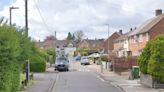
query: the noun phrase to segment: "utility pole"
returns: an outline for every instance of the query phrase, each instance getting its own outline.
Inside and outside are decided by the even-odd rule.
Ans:
[[[28,38],[28,0],[25,0],[25,24],[26,34]]]
[[[25,33],[28,38],[28,2],[29,1],[25,0]],[[26,86],[29,80],[30,67],[29,64],[29,58],[26,62]]]

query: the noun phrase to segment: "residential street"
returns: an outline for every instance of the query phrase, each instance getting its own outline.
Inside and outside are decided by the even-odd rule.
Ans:
[[[70,71],[68,72],[59,72],[57,76],[56,82],[55,84],[52,92],[121,92],[120,89],[117,88],[110,84],[106,82],[102,79],[96,74],[92,71],[91,71],[87,68],[85,67],[87,66],[81,66],[79,63],[75,62],[70,62]]]

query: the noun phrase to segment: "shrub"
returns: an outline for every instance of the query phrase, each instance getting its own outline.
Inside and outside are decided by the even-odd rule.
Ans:
[[[40,51],[36,50],[35,54],[32,54],[34,55],[30,57],[30,71],[33,72],[44,72],[46,69],[46,59],[41,55],[43,55]]]
[[[77,52],[80,52],[81,55],[84,56],[90,55],[94,53],[98,53],[98,51],[94,49],[77,49]]]
[[[45,72],[46,68],[46,62],[40,61],[42,62],[30,62],[30,71],[33,72]]]
[[[39,71],[45,71],[45,54],[42,54],[44,53],[38,51],[38,50],[35,46],[34,42],[30,38],[25,35],[25,30],[21,28],[17,28],[16,26],[8,26],[6,23],[8,22],[3,22],[3,18],[1,18],[0,21],[0,92],[16,92],[19,90],[20,86],[20,74],[25,67],[22,67],[26,60],[29,59],[33,61],[37,61],[38,64],[38,62],[40,63],[35,66],[38,66],[39,64]],[[36,55],[36,59],[35,57]],[[33,67],[33,64],[32,65]]]
[[[158,36],[154,39],[149,42],[146,46],[143,52],[140,56],[138,60],[138,61],[140,68],[141,72],[144,73],[151,74],[153,77],[153,79],[159,82],[164,83],[164,72],[163,74],[164,68],[164,35],[159,35],[161,36]]]
[[[19,39],[17,35],[18,35],[14,28],[7,26],[0,26],[0,92],[17,92],[18,89],[20,85],[20,70],[19,66],[20,62],[19,63],[17,59],[20,55],[20,50]]]
[[[108,57],[106,56],[102,56],[101,59],[103,61],[108,61]]]

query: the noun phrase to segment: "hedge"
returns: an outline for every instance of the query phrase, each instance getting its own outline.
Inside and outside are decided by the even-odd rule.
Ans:
[[[30,71],[33,72],[44,72],[46,69],[46,60],[43,56],[44,53],[42,53],[38,50],[37,49],[35,54],[32,54],[34,55],[30,57]]]
[[[19,39],[17,35],[18,35],[16,31],[12,28],[8,26],[0,26],[0,92],[17,92],[18,88],[19,90],[20,84],[20,69],[19,64],[21,63],[17,61],[17,58],[20,54],[20,50]]]
[[[45,71],[45,67],[46,55],[38,50],[35,46],[34,42],[30,39],[32,38],[26,36],[25,31],[25,30],[19,27],[12,25],[11,26],[7,25],[7,22],[3,22],[3,18],[0,18],[0,92],[18,92],[21,83],[20,80],[20,75],[25,69],[26,68],[22,66],[24,65],[26,60],[30,59],[32,63],[34,61],[36,61],[40,63],[36,65],[34,65],[39,67],[40,71]],[[37,56],[36,59],[34,59],[32,58],[36,56]],[[33,64],[32,65],[33,67]]]
[[[44,61],[40,62],[30,62],[30,71],[33,72],[44,72],[46,69],[46,62],[42,62]]]
[[[142,73],[144,73],[152,75],[153,79],[158,82],[163,83],[164,83],[164,35],[160,35],[158,36],[154,39],[149,42],[144,49],[144,50],[140,56],[138,60],[139,66]]]

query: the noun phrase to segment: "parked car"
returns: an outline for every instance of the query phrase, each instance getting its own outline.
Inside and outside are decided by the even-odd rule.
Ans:
[[[76,56],[75,59],[76,61],[80,61],[81,60],[81,56]]]
[[[81,61],[81,65],[89,65],[90,63],[88,57],[82,57],[80,63]]]
[[[60,70],[69,71],[69,62],[67,58],[65,57],[58,57],[55,62],[55,70],[62,71]]]

